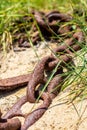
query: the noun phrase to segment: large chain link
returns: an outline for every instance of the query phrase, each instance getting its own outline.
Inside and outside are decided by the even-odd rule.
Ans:
[[[2,115],[0,111],[0,130],[26,130],[38,120],[44,113],[48,108],[52,101],[52,99],[56,97],[60,91],[61,89],[62,84],[63,84],[66,77],[67,76],[63,74],[65,73],[63,68],[66,68],[68,72],[68,70],[67,65],[71,63],[72,65],[73,61],[73,57],[74,53],[72,53],[81,49],[81,45],[84,40],[84,37],[80,27],[79,28],[77,25],[75,33],[73,30],[72,35],[72,37],[68,36],[67,35],[65,41],[64,39],[64,44],[60,45],[55,49],[54,49],[52,54],[41,59],[37,64],[34,70],[31,74],[19,76],[13,78],[3,79],[5,80],[0,80],[0,90],[10,90],[16,88],[16,87],[27,86],[27,89],[26,96],[23,97],[15,104],[13,106],[5,115]],[[65,35],[72,30],[71,26],[67,25],[68,26],[61,26],[61,24],[57,25],[58,23],[67,22],[72,20],[72,17],[68,15],[64,14],[61,13],[57,11],[53,11],[47,14],[46,14],[42,12],[33,11],[32,13],[40,29],[42,34],[43,34],[44,38],[48,37],[48,39],[51,39],[51,37],[55,32],[58,36],[58,34]],[[23,114],[21,110],[21,107],[27,102],[33,103],[37,102],[37,98],[39,101],[39,99],[43,100],[43,103],[36,109],[30,113],[28,114]],[[40,41],[40,37],[37,28],[36,30],[36,26],[34,26],[33,30],[36,32],[33,38],[32,36],[31,38],[33,42],[37,42],[38,38]],[[21,116],[25,118],[24,124],[22,125],[20,121],[16,116]],[[49,73],[53,73],[51,75],[51,80],[49,80]],[[43,90],[41,92],[41,86],[45,86]]]

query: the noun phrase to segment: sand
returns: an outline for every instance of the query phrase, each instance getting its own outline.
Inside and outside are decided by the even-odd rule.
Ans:
[[[69,98],[69,97],[66,96],[70,93],[69,92],[68,90],[60,93],[58,95],[52,102],[52,103],[49,108],[41,118],[33,125],[27,130],[87,130],[87,123],[86,125],[87,119],[87,101],[85,100],[78,102],[77,101],[74,105],[67,102]],[[14,52],[11,50],[4,58],[2,53],[1,51],[0,60],[0,78],[4,79],[5,78],[17,76],[19,75],[31,73],[35,66],[38,61],[40,59],[45,56],[49,55],[51,53],[49,48],[47,46],[49,45],[50,48],[53,48],[57,45],[48,43],[48,45],[42,45],[35,47],[36,52],[38,56],[39,57],[37,57],[33,49],[31,48],[27,48],[23,51],[18,52]],[[26,88],[21,88],[10,92],[0,92],[0,109],[4,115],[19,98],[26,94]],[[28,103],[27,103],[22,107],[22,111],[27,113],[30,111],[34,104]],[[20,118],[23,124],[24,120],[23,118],[22,118]],[[41,100],[39,103],[40,104],[41,104]],[[36,108],[38,104],[35,106]],[[81,116],[81,120],[80,118]]]

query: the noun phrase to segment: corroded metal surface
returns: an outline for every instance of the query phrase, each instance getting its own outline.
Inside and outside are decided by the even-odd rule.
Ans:
[[[67,36],[64,40],[64,42],[65,44],[60,45],[55,49],[54,49],[52,54],[41,59],[31,74],[25,75],[20,76],[12,78],[0,80],[0,90],[11,90],[15,88],[23,86],[27,86],[27,88],[26,95],[23,97],[15,104],[13,106],[3,117],[0,111],[0,130],[18,130],[16,129],[22,130],[26,130],[38,120],[44,113],[48,108],[51,103],[53,98],[60,92],[62,84],[64,83],[64,80],[66,77],[64,70],[64,67],[68,72],[68,68],[67,65],[73,62],[73,52],[81,49],[81,45],[84,40],[84,37],[82,32],[80,28],[77,25],[76,32],[73,31],[72,33],[72,37]],[[51,37],[55,32],[58,36],[58,34],[62,34],[66,35],[67,32],[71,32],[72,30],[71,26],[68,25],[64,27],[57,25],[57,23],[63,22],[67,22],[72,20],[72,17],[68,15],[64,14],[61,13],[57,11],[53,11],[47,14],[46,14],[42,12],[33,11],[32,14],[33,14],[38,26],[39,26],[40,30],[44,37],[45,38],[51,39]],[[39,97],[38,101],[39,99],[43,100],[43,103],[36,109],[28,114],[23,114],[21,110],[21,108],[26,102],[35,103],[38,97]],[[41,39],[39,35],[39,33],[35,25],[33,28],[34,34],[31,38],[33,42],[34,43]],[[16,116],[20,116],[25,118],[24,124],[22,125],[19,120]],[[45,84],[46,86],[43,91],[40,90],[42,85],[43,87]],[[49,74],[52,73],[51,78],[51,80],[47,80],[49,79]],[[12,118],[15,117],[15,119]]]

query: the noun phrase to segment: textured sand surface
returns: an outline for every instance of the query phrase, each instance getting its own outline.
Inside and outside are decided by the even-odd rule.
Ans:
[[[68,94],[68,91],[64,92],[61,92],[53,101],[49,108],[46,112],[35,124],[31,126],[28,130],[87,130],[87,123],[86,125],[87,119],[87,101],[85,100],[81,102],[75,104],[77,110],[79,114],[79,116],[77,113],[73,105],[71,104],[66,103],[68,99],[67,99],[66,95]],[[7,55],[6,57],[3,57],[1,53],[0,58],[0,67],[1,65],[0,72],[0,78],[4,78],[13,77],[18,75],[30,73],[34,68],[38,60],[37,56],[35,54],[34,50],[31,48],[29,48],[24,51],[18,52],[14,52],[10,51]],[[22,88],[9,92],[0,92],[0,108],[3,113],[6,113],[15,102],[21,97],[26,94],[26,88]],[[42,45],[38,48],[36,48],[36,51],[39,57],[40,58],[50,54],[50,50],[47,48],[49,47],[43,46]],[[34,104],[27,103],[22,107],[22,111],[25,112],[29,112],[33,106]],[[25,120],[21,118],[19,119],[23,122]],[[53,47],[56,45],[52,44],[51,47]],[[79,118],[82,114],[81,121]],[[37,107],[37,106],[38,105],[34,106]],[[40,102],[39,105],[41,102],[40,100]]]

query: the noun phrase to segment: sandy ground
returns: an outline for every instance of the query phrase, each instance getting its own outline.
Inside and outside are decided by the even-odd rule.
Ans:
[[[85,100],[81,102],[75,104],[75,108],[74,105],[66,103],[68,99],[67,94],[68,96],[68,89],[67,91],[61,92],[53,101],[49,108],[46,112],[35,124],[31,126],[28,130],[67,130],[87,130],[87,123],[86,125],[87,119],[87,101]],[[16,52],[11,51],[8,53],[6,57],[3,57],[1,52],[0,59],[0,78],[4,78],[13,77],[18,75],[30,73],[34,68],[38,60],[37,55],[36,57],[34,50],[31,48],[29,48],[24,51]],[[0,108],[3,113],[6,113],[15,102],[21,97],[26,94],[26,88],[22,88],[9,92],[0,92]],[[50,54],[50,49],[47,47],[43,45],[38,46],[40,47],[35,48],[36,52],[40,59],[41,58],[45,56]],[[22,111],[25,112],[29,112],[34,104],[28,103],[27,103],[22,107]],[[50,48],[56,47],[55,46],[54,44],[50,44]],[[21,118],[20,119],[23,123],[24,119]],[[81,116],[81,120],[80,118]]]

